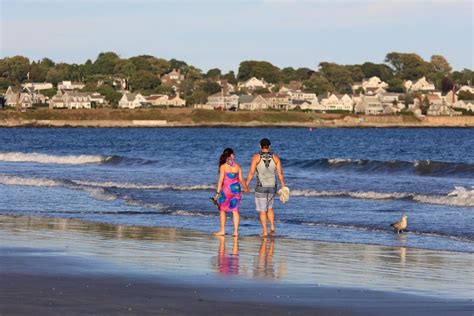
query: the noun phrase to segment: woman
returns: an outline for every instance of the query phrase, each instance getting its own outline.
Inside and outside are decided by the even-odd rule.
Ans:
[[[226,148],[221,155],[219,161],[219,179],[217,188],[217,192],[214,198],[218,205],[220,213],[220,231],[213,233],[217,236],[225,236],[226,214],[228,212],[233,212],[234,230],[233,236],[238,237],[239,215],[239,206],[241,198],[241,184],[246,192],[248,192],[248,188],[243,177],[240,165],[236,164],[234,158],[234,151],[230,148]]]

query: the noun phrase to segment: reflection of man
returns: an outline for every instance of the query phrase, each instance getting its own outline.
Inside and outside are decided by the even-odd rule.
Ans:
[[[256,259],[254,265],[254,276],[260,278],[275,278],[275,274],[273,261],[274,245],[274,239],[270,239],[270,241],[264,237],[261,244],[258,257]],[[269,248],[267,246],[269,242]]]
[[[270,151],[271,143],[269,139],[265,138],[260,141],[261,150],[260,153],[256,154],[252,157],[251,165],[247,179],[247,185],[248,187],[255,173],[257,173],[257,184],[255,190],[255,196],[256,210],[260,212],[260,220],[262,227],[262,236],[267,237],[267,218],[270,223],[270,234],[275,233],[274,216],[274,210],[273,208],[275,197],[277,190],[277,183],[275,174],[277,173],[282,189],[285,185],[281,163],[281,162],[278,156]]]
[[[231,254],[225,254],[225,236],[216,236],[219,240],[219,244],[217,260],[216,265],[217,271],[221,274],[227,275],[234,274],[238,274],[239,272],[238,251],[239,253],[238,237],[233,238],[233,246]]]

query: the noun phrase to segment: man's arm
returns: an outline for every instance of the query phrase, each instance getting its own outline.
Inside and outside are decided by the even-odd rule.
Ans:
[[[250,183],[252,180],[255,173],[256,166],[258,162],[259,158],[259,156],[258,155],[254,155],[252,158],[251,164],[247,178],[247,182],[246,180],[247,187],[249,187]]]
[[[274,155],[274,160],[276,165],[278,177],[280,181],[281,187],[285,187],[285,183],[283,173],[281,162],[280,158],[276,155]]]

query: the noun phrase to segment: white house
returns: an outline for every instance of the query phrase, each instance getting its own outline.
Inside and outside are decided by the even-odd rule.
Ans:
[[[372,77],[368,79],[365,79],[361,82],[363,83],[355,84],[351,87],[354,92],[360,88],[366,93],[370,94],[374,94],[376,90],[381,88],[384,89],[388,88],[388,84],[380,79],[379,77],[375,76]]]
[[[290,103],[290,97],[288,94],[284,93],[266,93],[261,96],[267,101],[269,108],[278,110],[282,110],[287,109]]]
[[[291,100],[298,100],[307,101],[310,103],[315,102],[313,101],[317,100],[317,95],[314,93],[301,92],[300,90],[294,91],[296,90],[291,90],[287,92],[290,97]]]
[[[140,93],[133,93],[127,92],[123,94],[121,99],[120,99],[118,107],[121,108],[135,109],[136,108],[142,107],[147,101]]]
[[[105,104],[105,97],[103,96],[98,92],[92,92],[94,93],[89,93],[89,97],[90,101],[95,103],[99,105],[101,105]]]
[[[91,104],[90,93],[84,92],[76,92],[68,91],[62,94],[61,90],[58,90],[57,94],[50,100],[49,107],[52,108],[78,109],[91,109]]]
[[[265,82],[263,78],[260,80],[255,77],[252,77],[246,81],[238,83],[238,88],[240,89],[244,88],[250,90],[264,89],[270,87],[270,85],[269,84]]]
[[[434,84],[431,83],[427,81],[425,77],[424,76],[418,80],[414,83],[413,82],[409,80],[404,83],[404,86],[407,91],[416,92],[414,91],[429,92],[434,91],[436,90]]]
[[[459,88],[458,93],[462,91],[471,92],[469,93],[474,94],[474,86],[463,85],[463,86]]]
[[[384,107],[378,96],[366,95],[363,96],[362,95],[360,101],[356,104],[354,109],[355,113],[363,113],[369,115],[378,115],[383,114],[384,108]]]
[[[186,101],[185,100],[181,98],[179,94],[177,94],[177,95],[168,99],[167,105],[177,107],[183,107],[186,105]]]
[[[149,103],[155,106],[159,106],[161,105],[165,106],[168,105],[168,99],[169,99],[168,95],[160,94],[154,94],[147,97],[146,98],[147,103]]]
[[[53,88],[53,84],[51,83],[46,82],[40,83],[34,83],[30,82],[32,83],[28,83],[22,84],[23,89],[24,88],[28,88],[32,90],[37,91],[51,89]]]
[[[342,96],[338,96],[335,94],[331,94],[326,98],[320,99],[320,103],[324,111],[333,111],[337,110],[344,111],[350,111],[350,113],[353,109],[353,102],[351,98],[346,94]]]
[[[58,83],[58,89],[61,90],[77,90],[81,89],[85,87],[85,85],[84,83],[68,81],[63,81],[60,83]]]
[[[5,106],[16,107],[18,103],[22,108],[29,108],[33,106],[33,104],[42,103],[42,104],[46,103],[46,97],[39,93],[35,93],[33,89],[28,88],[24,88],[20,89],[9,86],[6,91],[4,96],[5,100]]]
[[[242,110],[255,111],[259,111],[268,109],[269,106],[267,101],[260,95],[240,95],[238,101],[239,99],[239,109]]]
[[[227,94],[223,92],[225,91],[221,91],[221,92],[208,96],[206,104],[213,107],[215,109],[227,110],[232,109],[238,109],[239,103],[239,96],[238,96],[234,94]]]
[[[454,110],[446,105],[447,104],[431,104],[428,109],[427,114],[429,116],[457,116],[462,115],[462,113]]]

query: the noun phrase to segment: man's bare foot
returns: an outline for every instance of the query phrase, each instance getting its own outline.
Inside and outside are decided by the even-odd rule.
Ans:
[[[268,234],[267,233],[264,233],[260,234],[260,237],[265,238],[269,237],[268,236]]]
[[[273,228],[270,232],[270,235],[274,235],[275,234],[275,230]]]
[[[214,232],[213,235],[216,236],[225,236],[225,232],[218,231],[220,232]]]
[[[234,232],[233,235],[233,237],[238,237],[238,232]]]

